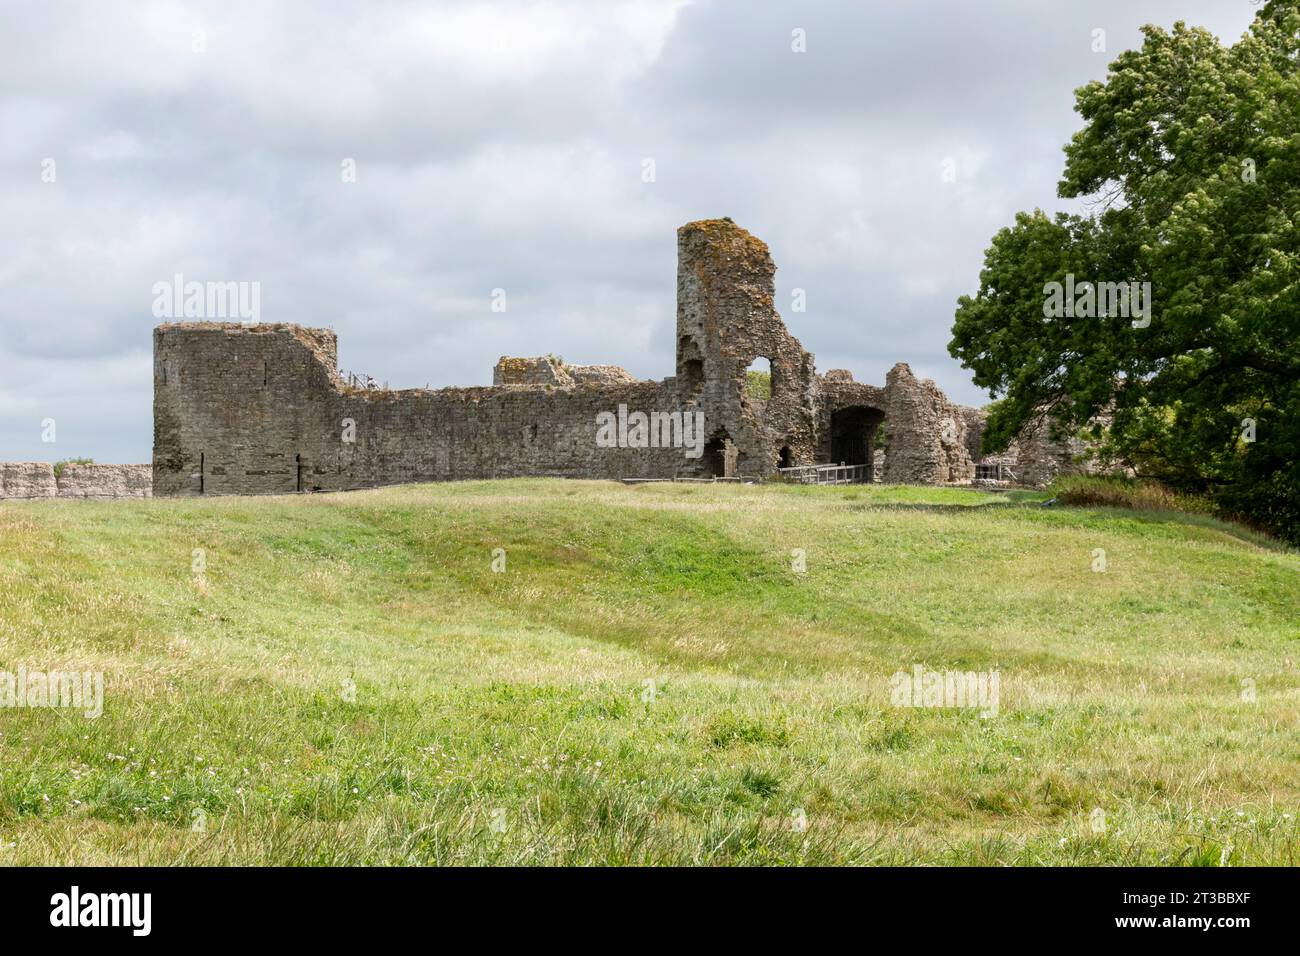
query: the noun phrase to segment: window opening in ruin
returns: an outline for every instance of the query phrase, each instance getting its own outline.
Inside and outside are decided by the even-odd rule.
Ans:
[[[759,355],[750,365],[746,372],[745,385],[745,395],[751,399],[767,400],[771,398],[773,393],[772,360]]]
[[[691,336],[681,336],[678,345],[678,383],[681,396],[686,400],[694,400],[702,390],[704,383],[704,366],[703,359],[697,344]]]
[[[1002,480],[1001,465],[997,463],[987,464],[981,463],[976,465],[976,479]]]
[[[200,458],[199,483],[199,494],[205,494],[205,453],[201,452]]]
[[[303,480],[301,455],[299,454],[295,456],[296,470],[296,491],[301,492],[303,491]]]
[[[778,467],[783,468],[793,467],[792,452],[788,445],[782,447],[779,452]]]
[[[700,358],[687,361],[684,365],[682,379],[683,383],[682,394],[688,398],[696,398],[703,389],[703,362]]]

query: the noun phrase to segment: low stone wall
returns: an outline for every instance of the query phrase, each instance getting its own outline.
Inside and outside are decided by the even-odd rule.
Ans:
[[[38,462],[16,462],[14,463],[0,463],[0,499],[6,498],[23,499],[56,497],[58,492],[52,463]]]
[[[0,463],[0,500],[22,500],[56,498],[105,499],[152,497],[152,465],[66,464],[56,479],[53,465],[45,462],[21,462],[17,463]]]
[[[152,497],[152,466],[147,464],[133,465],[107,464],[67,464],[57,479],[58,496],[65,498],[85,498],[102,499]]]

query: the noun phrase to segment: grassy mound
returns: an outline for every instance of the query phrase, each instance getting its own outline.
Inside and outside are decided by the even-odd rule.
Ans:
[[[249,863],[292,864],[519,863],[1294,863],[1300,843],[1296,671],[1300,632],[1300,556],[1210,517],[1040,506],[1041,495],[895,487],[641,485],[531,480],[408,487],[341,495],[97,503],[60,501],[0,504],[0,668],[102,670],[104,715],[35,708],[0,709],[0,859],[14,863]],[[997,714],[966,707],[895,707],[891,679],[918,666],[1000,676]]]

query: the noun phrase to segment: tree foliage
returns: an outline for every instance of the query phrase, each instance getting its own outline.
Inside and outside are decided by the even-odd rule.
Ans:
[[[749,397],[766,400],[771,398],[771,375],[769,371],[751,369],[746,372],[746,393]]]
[[[1205,30],[1177,23],[1171,31],[1145,26],[1143,46],[1117,56],[1105,82],[1092,82],[1076,91],[1076,109],[1086,123],[1067,146],[1059,197],[1083,200],[1084,213],[1022,213],[991,240],[976,295],[960,297],[949,351],[974,373],[975,383],[1002,397],[990,417],[985,450],[1003,449],[1025,423],[1045,414],[1063,428],[1079,429],[1104,414],[1111,426],[1096,437],[1139,472],[1187,489],[1208,492],[1237,513],[1300,541],[1300,0],[1270,0],[1238,43],[1226,46]],[[1150,282],[1149,326],[1125,316],[1069,317],[1045,315],[1046,284],[1074,282]]]

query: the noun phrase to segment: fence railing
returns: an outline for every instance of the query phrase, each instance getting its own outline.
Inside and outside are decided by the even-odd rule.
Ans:
[[[759,479],[736,476],[730,477],[717,476],[704,478],[694,477],[672,476],[674,477],[665,477],[635,478],[625,477],[618,479],[625,484],[660,483],[754,483]]]
[[[341,371],[341,376],[349,388],[360,390],[374,390],[387,389],[387,381],[382,385],[369,374]]]
[[[823,464],[821,465],[799,466],[778,469],[780,480],[796,483],[826,485],[864,483],[873,483],[872,467],[866,464],[846,465]],[[664,482],[692,482],[707,483],[730,482],[752,482],[760,479],[740,477],[710,477],[706,478],[675,476],[658,478],[621,478],[625,484],[634,484]]]
[[[975,481],[989,481],[1014,484],[1018,481],[1014,470],[1010,465],[1003,463],[990,463],[986,464],[975,464]]]
[[[839,484],[870,483],[873,479],[871,466],[866,464],[848,465],[823,464],[819,465],[797,466],[777,469],[783,480],[804,484]]]

